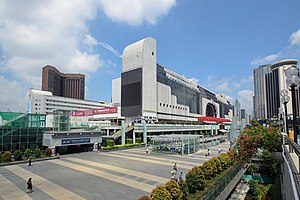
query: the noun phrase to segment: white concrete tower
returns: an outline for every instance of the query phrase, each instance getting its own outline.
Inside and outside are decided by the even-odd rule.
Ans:
[[[139,41],[129,45],[125,48],[123,52],[122,63],[121,92],[122,115],[128,117],[142,117],[145,119],[157,119],[157,73],[156,50],[156,40],[150,37],[148,37]]]

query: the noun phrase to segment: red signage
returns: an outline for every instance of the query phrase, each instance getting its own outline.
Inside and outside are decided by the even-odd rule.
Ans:
[[[217,118],[208,116],[204,116],[202,117],[198,117],[198,121],[203,121],[216,122],[218,123],[231,122],[231,120],[223,118]]]
[[[92,115],[107,114],[117,113],[117,108],[115,107],[111,107],[107,108],[103,108],[90,110],[79,111],[71,112],[71,116],[88,116]]]

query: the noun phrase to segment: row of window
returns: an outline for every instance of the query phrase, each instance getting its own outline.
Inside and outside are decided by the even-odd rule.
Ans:
[[[81,102],[80,103],[78,102],[72,102],[62,101],[58,100],[46,99],[46,102],[55,102],[59,103],[72,104],[86,106],[99,106],[101,105],[97,105],[100,104],[100,102],[92,102],[91,103],[91,104]],[[94,104],[93,105],[92,103],[94,103]],[[96,104],[96,105],[94,105],[95,104]]]
[[[158,104],[163,107],[167,107],[176,109],[181,110],[186,110],[188,109],[180,106],[176,106],[163,103]]]

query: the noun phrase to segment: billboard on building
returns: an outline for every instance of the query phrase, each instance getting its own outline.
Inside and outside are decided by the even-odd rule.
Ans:
[[[106,114],[117,113],[117,107],[111,107],[107,108],[103,108],[90,110],[79,111],[75,111],[71,112],[71,116],[89,116],[93,115]]]

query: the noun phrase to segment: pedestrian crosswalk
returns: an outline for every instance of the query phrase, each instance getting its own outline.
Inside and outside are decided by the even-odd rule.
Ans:
[[[145,154],[144,150],[142,148],[130,150],[107,152],[89,152],[78,154],[70,154],[57,159],[39,162],[35,162],[33,166],[28,166],[24,164],[4,166],[0,167],[0,200],[20,199],[24,200],[37,199],[72,199],[76,200],[87,199],[136,199],[140,196],[149,194],[156,186],[164,184],[170,179],[170,172],[175,162],[177,163],[180,172],[187,173],[193,166],[200,165],[209,158],[168,155],[157,155]],[[33,178],[34,193],[26,194],[26,182],[29,178]]]

